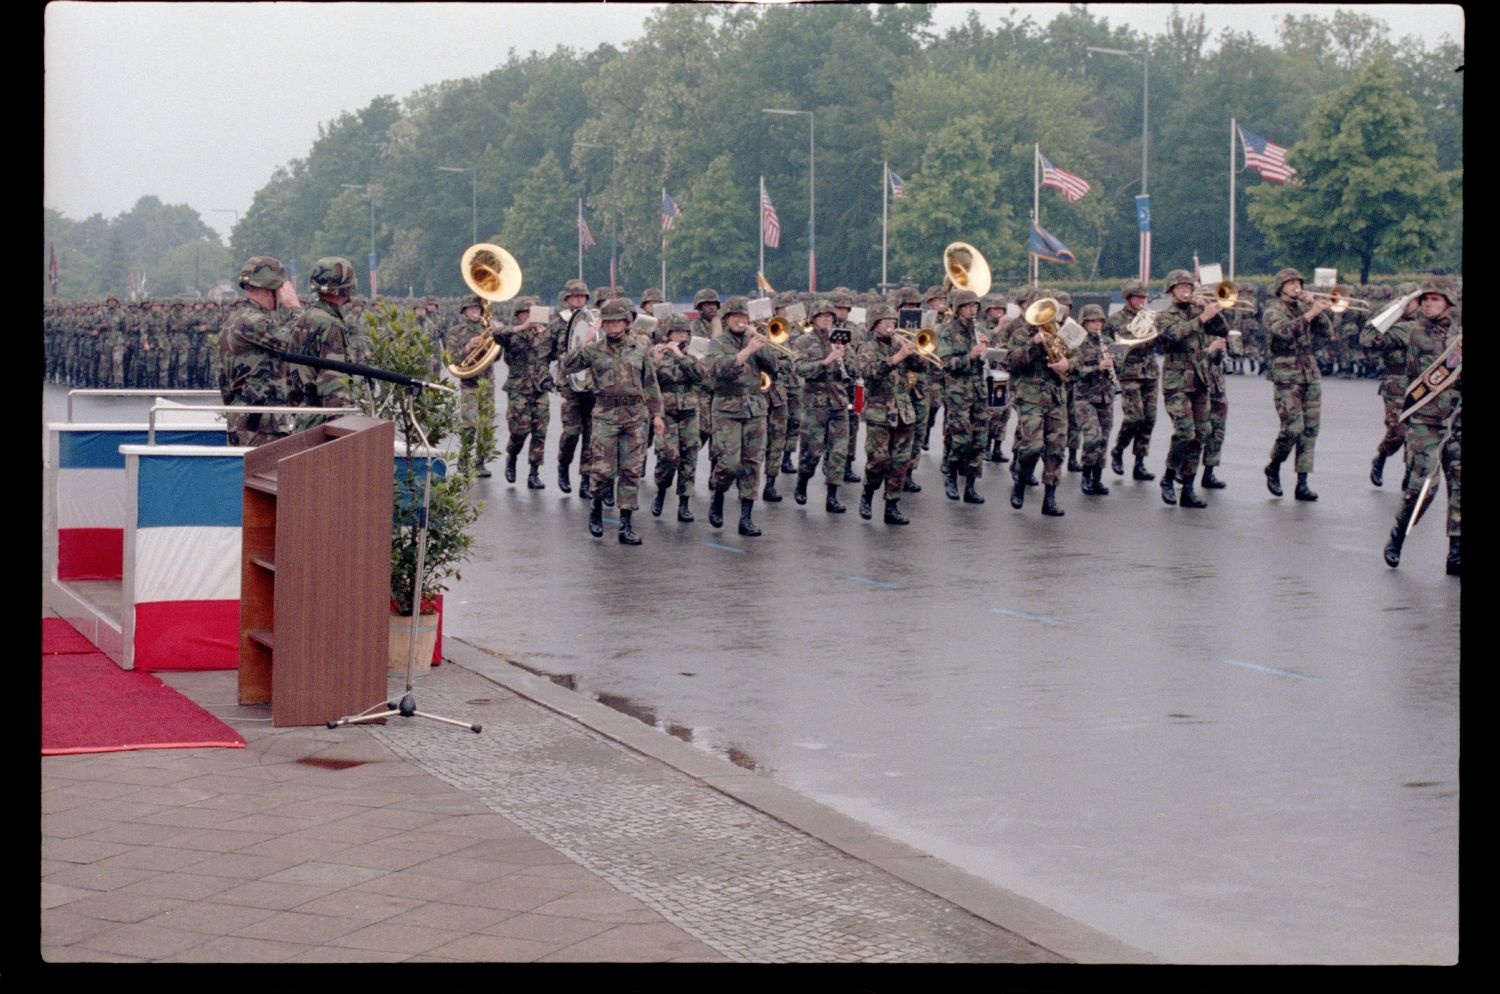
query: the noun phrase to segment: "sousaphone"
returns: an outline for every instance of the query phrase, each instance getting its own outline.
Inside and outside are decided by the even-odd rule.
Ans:
[[[487,333],[490,327],[490,303],[510,300],[520,292],[523,272],[513,256],[502,247],[489,243],[476,243],[466,250],[461,259],[461,275],[472,292],[483,300],[481,322]],[[450,372],[461,380],[474,378],[490,367],[501,356],[502,346],[490,334],[466,354],[462,361],[448,365]]]
[[[943,252],[943,264],[945,272],[943,287],[945,292],[955,288],[969,290],[982,298],[989,292],[992,280],[990,268],[981,253],[973,245],[957,241],[948,245]]]

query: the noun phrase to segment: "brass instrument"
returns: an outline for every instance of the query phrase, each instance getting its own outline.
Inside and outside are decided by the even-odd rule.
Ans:
[[[448,370],[461,380],[479,376],[499,358],[502,352],[502,345],[494,339],[490,327],[490,303],[512,299],[522,286],[522,272],[514,257],[500,246],[488,243],[477,243],[467,249],[461,259],[461,275],[471,291],[483,299],[481,322],[488,337],[468,352],[460,362],[449,364]]]
[[[1369,320],[1369,324],[1382,334],[1388,333],[1395,323],[1401,319],[1407,306],[1419,296],[1420,291],[1414,291],[1399,298],[1386,308]]]
[[[755,333],[765,340],[768,346],[786,356],[795,359],[798,355],[787,343],[790,338],[790,323],[783,317],[773,317],[764,323],[755,325]]]
[[[897,328],[892,330],[893,336],[904,341],[910,341],[914,346],[916,355],[940,369],[942,368],[942,361],[937,355],[937,341],[935,332],[931,329],[921,329],[917,331]]]
[[[981,253],[971,244],[956,241],[948,245],[943,252],[943,264],[945,272],[943,287],[945,293],[953,288],[969,290],[982,298],[990,289],[992,280],[990,268]]]
[[[769,391],[773,385],[773,381],[770,375],[764,371],[760,371],[759,390],[764,393]]]
[[[1327,293],[1321,293],[1313,291],[1303,291],[1302,298],[1306,300],[1326,300],[1329,304],[1328,311],[1333,314],[1343,314],[1347,309],[1362,313],[1371,313],[1371,308],[1368,302],[1361,299],[1349,297],[1342,287],[1335,286]]]
[[[1195,289],[1192,301],[1202,306],[1218,303],[1223,311],[1237,311],[1251,314],[1257,309],[1253,301],[1240,299],[1237,286],[1232,281],[1224,280],[1212,287],[1202,286]]]
[[[1143,307],[1127,324],[1125,329],[1130,337],[1117,336],[1111,347],[1114,351],[1124,353],[1138,346],[1155,340],[1160,333],[1156,323],[1157,312]]]
[[[1061,310],[1061,306],[1055,298],[1045,297],[1035,301],[1027,307],[1022,318],[1028,325],[1036,328],[1043,336],[1043,344],[1049,365],[1068,359],[1068,350],[1061,337],[1059,325],[1056,319]]]
[[[567,314],[567,324],[566,335],[568,352],[575,351],[583,345],[585,338],[599,321],[599,312],[586,308],[581,308]],[[569,385],[576,392],[592,392],[592,374],[589,370],[568,374]]]

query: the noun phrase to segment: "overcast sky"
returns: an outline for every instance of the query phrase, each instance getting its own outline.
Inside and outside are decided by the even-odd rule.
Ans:
[[[402,99],[429,83],[484,74],[504,62],[509,50],[549,52],[563,44],[584,52],[606,42],[619,46],[643,34],[644,21],[659,4],[271,3],[82,3],[60,0],[45,8],[45,87],[44,204],[77,221],[97,212],[112,218],[149,193],[169,204],[189,204],[213,227],[225,233],[278,166],[308,154],[320,124],[364,107],[381,94]],[[1329,15],[1336,9],[1359,10],[1387,20],[1396,39],[1413,34],[1431,48],[1445,37],[1463,39],[1463,9],[1446,5],[1311,4],[1299,5],[1182,4],[1184,12],[1203,13],[1212,34],[1225,27],[1254,30],[1273,43],[1275,23],[1287,12]],[[952,4],[940,4],[936,19],[939,33],[962,22],[971,8],[989,25],[1016,9],[1043,26],[1067,4]],[[1162,31],[1171,12],[1168,4],[1089,4],[1097,17],[1151,33]]]

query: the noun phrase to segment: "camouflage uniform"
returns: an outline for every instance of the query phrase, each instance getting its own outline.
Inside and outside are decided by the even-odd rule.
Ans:
[[[751,508],[760,488],[760,474],[766,451],[768,398],[760,388],[762,372],[775,379],[777,366],[773,350],[763,346],[741,364],[736,357],[749,339],[749,328],[741,333],[732,332],[726,320],[723,333],[711,342],[704,364],[713,383],[710,488],[714,493],[710,520],[716,527],[721,523],[724,495],[732,483],[736,484],[741,505],[740,534],[756,535],[760,532],[750,521]],[[747,301],[745,297],[731,297],[725,303],[723,316],[746,313]]]
[[[988,461],[997,462],[1008,462],[1003,452],[1003,444],[1012,410],[1008,389],[1003,405],[987,407],[987,430],[989,442]],[[1003,294],[992,293],[986,295],[982,303],[983,330],[986,336],[998,350],[1008,338],[1002,323],[1005,319],[1006,300]],[[1003,360],[986,357],[986,388],[988,392],[991,370],[1004,370]]]
[[[832,352],[830,330],[815,327],[797,338],[793,345],[798,357],[795,363],[796,372],[803,382],[803,416],[797,489],[798,503],[805,503],[807,484],[826,455],[823,480],[830,489],[829,506],[837,505],[836,490],[843,480],[847,450],[849,380],[847,365],[836,362],[825,364],[823,360]],[[832,304],[824,299],[813,304],[811,318],[835,313]]]
[[[861,517],[870,518],[870,497],[883,483],[887,523],[906,524],[897,505],[904,487],[914,441],[917,417],[911,394],[920,366],[928,364],[914,354],[894,363],[892,358],[902,346],[894,337],[872,333],[856,347],[852,365],[865,382],[866,392],[863,416],[866,426],[866,455],[863,494],[860,507]],[[875,328],[882,320],[895,320],[895,313],[890,307],[878,306],[870,313],[869,328]]]
[[[617,479],[616,502],[622,513],[638,508],[638,482],[645,468],[647,419],[662,416],[662,401],[650,347],[629,333],[616,341],[603,335],[564,356],[559,370],[566,375],[588,371],[592,376],[594,400],[593,425],[589,462],[594,494],[602,496],[601,488]],[[629,304],[616,297],[600,307],[603,320],[629,320]]]
[[[1281,300],[1280,294],[1286,283],[1302,278],[1293,268],[1278,273],[1272,285],[1271,296],[1264,309],[1264,322],[1270,346],[1270,366],[1276,410],[1282,426],[1270,450],[1268,476],[1296,449],[1295,469],[1299,476],[1299,488],[1305,481],[1301,478],[1313,471],[1315,445],[1320,424],[1321,406],[1321,374],[1314,353],[1314,337],[1326,339],[1333,333],[1332,322],[1322,312],[1310,320],[1302,316],[1309,306],[1302,302]]]
[[[970,354],[979,341],[980,327],[976,321],[979,298],[970,290],[955,290],[950,298],[954,317],[937,327],[937,354],[943,365],[944,382],[943,395],[946,453],[948,465],[947,497],[958,500],[956,477],[961,474],[967,479],[963,499],[969,503],[983,503],[974,487],[975,481],[983,475],[983,458],[988,447],[987,383],[983,357],[973,359]],[[960,311],[972,307],[975,315],[962,317]]]
[[[493,363],[476,375],[460,380],[460,414],[463,432],[479,457],[477,471],[481,477],[489,477],[483,456],[488,447],[485,443],[488,434],[493,429],[487,418],[489,405],[481,403],[481,393],[492,399],[494,391],[494,367]],[[465,300],[457,318],[446,332],[446,351],[454,364],[460,362],[468,355],[468,343],[476,337],[492,334],[495,326],[493,319],[487,328],[481,315],[471,319],[466,313],[476,307],[483,313],[484,300],[476,295]]]
[[[1017,510],[1023,506],[1025,489],[1038,461],[1043,461],[1042,482],[1045,488],[1043,514],[1062,517],[1063,513],[1055,504],[1055,493],[1066,452],[1067,418],[1064,379],[1049,367],[1046,347],[1034,341],[1039,329],[1019,319],[1010,328],[1006,364],[1012,376],[1011,389],[1017,416],[1012,469],[1014,483],[1010,502]]]
[[[276,314],[247,296],[229,316],[219,332],[219,383],[224,405],[249,405],[284,406],[288,403],[286,363],[268,350],[286,348],[285,327]],[[228,416],[228,444],[235,446],[257,446],[287,435],[284,419],[276,415],[249,414]],[[240,272],[240,286],[276,291],[286,279],[285,271],[279,260],[266,256],[256,256],[247,261]]]
[[[546,437],[550,416],[550,393],[556,386],[550,374],[550,364],[556,357],[556,340],[548,324],[528,324],[504,327],[496,336],[502,344],[507,373],[503,386],[507,396],[506,418],[508,431],[506,479],[513,483],[517,456],[530,437],[528,456],[529,468],[528,489],[543,489],[538,472],[544,458]],[[518,299],[515,307],[516,317],[540,303],[534,297]]]
[[[854,306],[852,292],[846,287],[836,287],[829,297],[835,308],[835,326],[849,332],[848,352],[852,354],[864,340],[866,333],[865,324],[849,321],[849,314]],[[853,373],[855,380],[851,387],[850,402],[847,407],[848,434],[843,482],[860,482],[860,478],[854,471],[855,459],[861,415],[853,410],[854,387],[859,386],[857,373]]]
[[[1446,479],[1448,502],[1446,531],[1450,541],[1447,571],[1452,575],[1459,575],[1459,545],[1461,533],[1461,454],[1462,448],[1461,381],[1452,385],[1408,417],[1405,443],[1407,470],[1401,503],[1385,554],[1387,564],[1397,567],[1407,525],[1416,508],[1422,485],[1439,463]],[[1383,336],[1378,331],[1372,336],[1375,347],[1386,348],[1395,342],[1404,356],[1408,380],[1421,376],[1462,333],[1456,288],[1447,279],[1430,279],[1421,285],[1422,299],[1433,293],[1448,300],[1448,312],[1435,319],[1419,311],[1416,318],[1399,323]]]
[[[710,341],[719,333],[722,327],[722,319],[716,321],[720,304],[717,292],[711,288],[702,288],[695,295],[693,302],[699,316],[692,320],[690,333],[692,338],[701,338]],[[698,390],[698,398],[702,441],[707,444],[712,427],[711,406],[712,402],[713,382],[711,378]],[[712,305],[712,313],[708,314],[704,305]]]
[[[339,299],[346,304],[356,285],[355,271],[350,261],[336,257],[329,257],[317,260],[310,274],[310,287],[318,296],[314,302],[300,311],[291,323],[289,333],[289,350],[309,356],[342,362],[349,362],[345,317]],[[353,406],[351,381],[347,375],[335,370],[289,363],[289,404],[312,408],[333,408]],[[296,420],[296,431],[306,430],[327,419],[319,415],[299,415]]]
[[[906,467],[904,492],[920,492],[921,488],[913,479],[922,453],[926,447],[926,434],[931,424],[932,411],[934,406],[933,399],[937,397],[941,388],[941,371],[931,364],[924,361],[917,375],[917,380],[911,391],[916,420],[916,425],[910,457]],[[903,287],[897,295],[898,321],[900,309],[921,309],[922,300],[915,287]]]
[[[659,515],[665,493],[676,477],[676,493],[679,499],[679,520],[689,522],[693,520],[687,501],[695,494],[696,467],[702,444],[697,403],[697,387],[706,378],[707,372],[702,362],[684,351],[681,355],[668,349],[663,351],[662,359],[656,370],[662,401],[665,432],[656,439],[655,481],[658,493],[653,506],[653,514]],[[670,327],[688,333],[690,324],[685,317],[676,316]]]
[[[1408,382],[1406,368],[1406,351],[1400,340],[1392,336],[1381,334],[1377,328],[1367,322],[1360,333],[1360,345],[1374,356],[1383,374],[1377,391],[1383,405],[1385,430],[1372,463],[1371,482],[1378,486],[1383,484],[1382,470],[1385,460],[1403,446],[1407,433],[1407,424],[1399,419]],[[1403,284],[1396,289],[1396,296],[1405,296],[1418,288],[1413,284]],[[1408,315],[1403,315],[1404,320],[1415,320],[1416,303],[1414,299]]]
[[[1109,491],[1102,483],[1101,476],[1111,426],[1114,404],[1114,381],[1111,373],[1101,365],[1113,340],[1103,330],[1098,333],[1090,332],[1070,354],[1069,380],[1073,388],[1073,396],[1071,424],[1077,427],[1082,452],[1083,492],[1090,495],[1107,495]],[[1080,323],[1105,320],[1103,309],[1097,305],[1088,305],[1082,310]]]
[[[795,454],[801,431],[801,406],[802,382],[795,372],[795,361],[790,357],[778,352],[778,366],[777,387],[785,390],[787,417],[781,448],[768,447],[766,468],[778,467],[779,472],[796,474]],[[796,294],[784,291],[776,297],[776,314],[784,317],[786,308],[796,302]],[[788,338],[794,340],[800,333],[800,329],[792,328]]]
[[[559,488],[565,493],[571,492],[569,472],[575,450],[579,450],[580,497],[587,499],[591,496],[590,465],[592,415],[595,401],[592,390],[576,389],[567,377],[559,375],[556,385],[559,393],[561,426],[558,453],[558,472]],[[555,356],[566,356],[570,346],[568,324],[573,311],[568,299],[581,295],[585,298],[577,303],[580,308],[588,303],[588,287],[581,279],[567,280],[558,300],[566,305],[564,310],[555,314],[549,327]],[[579,317],[579,324],[587,319]]]
[[[1147,481],[1155,477],[1144,467],[1156,421],[1161,372],[1155,355],[1157,343],[1130,349],[1118,365],[1117,376],[1121,389],[1121,425],[1111,452],[1112,467],[1117,474],[1123,474],[1122,458],[1127,446],[1132,447],[1135,460],[1134,479]],[[1121,292],[1126,304],[1106,321],[1106,331],[1114,341],[1127,336],[1126,329],[1139,312],[1129,304],[1132,296],[1146,296],[1146,288],[1140,281],[1132,280],[1123,284]]]
[[[1228,326],[1221,313],[1205,322],[1198,316],[1203,308],[1192,302],[1175,301],[1157,316],[1164,357],[1161,381],[1165,409],[1173,423],[1172,445],[1168,452],[1161,484],[1164,501],[1186,507],[1207,506],[1194,492],[1194,481],[1206,442],[1212,430],[1209,411],[1215,385],[1210,369],[1211,339],[1227,339]],[[1175,270],[1168,275],[1164,289],[1170,296],[1174,286],[1184,283],[1195,286],[1191,274],[1184,270]],[[1179,481],[1182,486],[1181,500],[1177,498],[1174,485]]]

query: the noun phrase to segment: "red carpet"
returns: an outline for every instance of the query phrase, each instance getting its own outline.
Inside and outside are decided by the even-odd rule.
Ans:
[[[148,673],[123,670],[101,653],[48,655],[42,658],[42,755],[51,755],[147,749],[217,747],[244,748],[244,740],[230,727]]]
[[[98,650],[66,621],[60,618],[42,618],[42,638],[41,651],[43,655],[60,654],[93,653]]]

